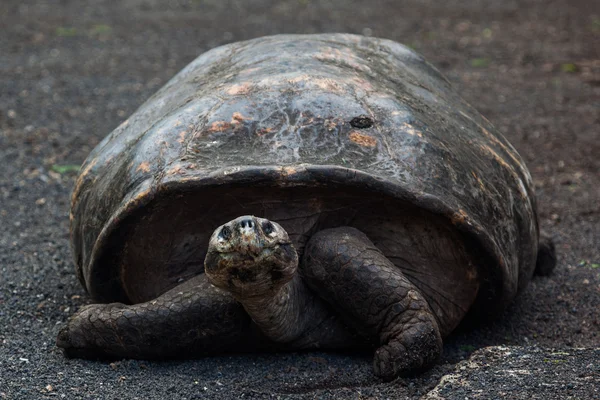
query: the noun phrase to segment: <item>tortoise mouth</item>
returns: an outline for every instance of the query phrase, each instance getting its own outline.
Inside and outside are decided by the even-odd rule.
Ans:
[[[291,244],[265,247],[259,254],[249,254],[243,251],[222,253],[209,248],[205,261],[205,272],[210,282],[218,288],[228,291],[238,298],[257,297],[263,296],[267,293],[273,293],[286,283],[290,281],[296,272],[298,265],[297,253]]]

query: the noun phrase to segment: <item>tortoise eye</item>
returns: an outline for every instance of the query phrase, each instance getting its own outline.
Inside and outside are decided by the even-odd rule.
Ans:
[[[231,230],[228,226],[224,226],[221,230],[218,236],[221,239],[225,240],[229,240],[231,237]]]
[[[273,224],[270,222],[266,222],[262,224],[262,229],[265,234],[270,236],[274,231],[275,230]]]

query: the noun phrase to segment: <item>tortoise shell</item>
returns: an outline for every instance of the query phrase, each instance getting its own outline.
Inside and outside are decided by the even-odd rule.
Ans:
[[[389,40],[346,34],[280,35],[229,44],[204,53],[181,71],[93,149],[83,165],[72,196],[71,239],[79,278],[92,297],[100,302],[136,302],[148,300],[201,271],[209,237],[215,227],[241,214],[254,214],[280,222],[285,229],[296,223],[294,240],[300,251],[306,235],[341,220],[360,228],[360,215],[392,212],[397,209],[445,220],[461,237],[476,261],[484,289],[478,295],[477,305],[493,313],[508,303],[532,277],[539,236],[532,180],[519,154],[486,119],[456,94],[446,78],[411,49]],[[394,235],[393,227],[381,235]]]

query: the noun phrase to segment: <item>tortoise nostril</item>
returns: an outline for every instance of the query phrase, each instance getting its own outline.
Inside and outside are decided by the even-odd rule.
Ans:
[[[239,225],[241,229],[245,231],[248,230],[253,230],[253,229],[255,225],[253,220],[248,218],[249,219],[244,219],[239,222]]]

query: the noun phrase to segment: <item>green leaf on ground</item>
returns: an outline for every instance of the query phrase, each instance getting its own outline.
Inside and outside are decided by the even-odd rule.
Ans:
[[[78,172],[81,166],[72,164],[60,165],[54,164],[56,165],[52,165],[51,170],[55,172],[60,174],[64,174],[72,172]]]
[[[563,72],[572,73],[577,72],[578,69],[576,64],[570,63],[565,63],[561,65],[561,71]]]
[[[490,60],[487,58],[475,58],[470,60],[470,65],[473,67],[480,68],[484,68],[490,65]]]
[[[72,37],[77,35],[77,29],[73,27],[62,27],[62,26],[56,28],[56,34],[57,36],[66,37]]]
[[[97,24],[92,27],[90,31],[90,34],[95,35],[107,35],[111,33],[112,31],[112,27],[108,25],[104,24]]]
[[[600,17],[594,15],[593,17],[592,15],[592,31],[595,32],[600,32]]]

